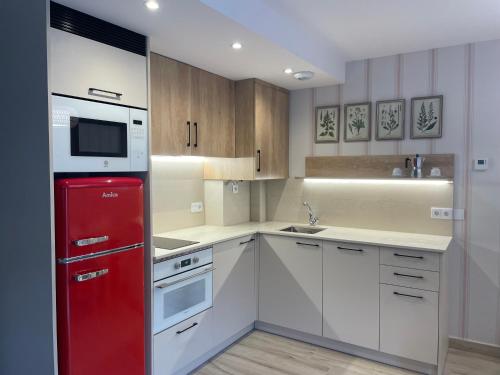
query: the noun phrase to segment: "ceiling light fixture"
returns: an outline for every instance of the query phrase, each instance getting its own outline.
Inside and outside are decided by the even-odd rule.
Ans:
[[[292,74],[293,72],[292,68],[286,68],[285,70],[284,68],[284,73],[287,74]]]
[[[145,0],[144,3],[146,7],[150,10],[154,11],[158,9],[159,9],[159,4],[157,0]]]
[[[242,44],[239,42],[235,42],[232,44],[232,48],[236,50],[238,50],[242,48]]]
[[[296,79],[301,81],[308,80],[312,79],[314,75],[314,72],[310,71],[300,71],[293,74],[293,75]]]

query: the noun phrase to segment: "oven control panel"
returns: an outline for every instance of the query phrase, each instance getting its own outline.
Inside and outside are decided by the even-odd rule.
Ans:
[[[209,264],[213,263],[212,248],[206,248],[192,253],[179,256],[154,264],[153,276],[155,281],[181,273]]]

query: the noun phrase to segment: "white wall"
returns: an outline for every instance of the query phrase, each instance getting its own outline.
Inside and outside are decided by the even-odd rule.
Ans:
[[[500,41],[493,41],[347,63],[346,83],[342,85],[296,91],[291,93],[290,132],[290,176],[304,176],[304,157],[311,155],[348,155],[438,153],[454,153],[456,157],[454,203],[455,207],[466,209],[466,221],[455,221],[453,230],[456,241],[449,254],[450,270],[449,280],[450,290],[450,335],[500,345],[500,126],[498,111],[500,103]],[[373,104],[372,114],[376,100],[399,98],[407,98],[405,141],[374,141],[361,143],[313,144],[314,129],[313,124],[315,106],[346,103],[370,100]],[[410,97],[443,93],[444,97],[444,125],[442,138],[433,140],[410,140]],[[473,172],[471,166],[474,157],[489,157],[490,169],[486,172]],[[372,115],[372,127],[376,119]]]

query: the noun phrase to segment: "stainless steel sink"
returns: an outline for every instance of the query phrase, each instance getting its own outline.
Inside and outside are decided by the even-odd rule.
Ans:
[[[317,233],[326,229],[327,228],[315,227],[309,227],[295,226],[292,226],[281,229],[280,231],[286,232],[299,233],[309,234],[313,234]]]

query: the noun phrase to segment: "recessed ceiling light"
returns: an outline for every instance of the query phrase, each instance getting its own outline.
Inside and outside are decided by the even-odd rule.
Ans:
[[[155,10],[159,9],[159,4],[157,0],[145,0],[144,3],[146,7],[150,10]]]
[[[287,74],[291,74],[293,73],[293,69],[291,68],[286,68],[285,70],[284,68],[284,73]]]
[[[235,42],[232,44],[232,48],[236,50],[238,50],[242,48],[242,44],[239,42]]]

